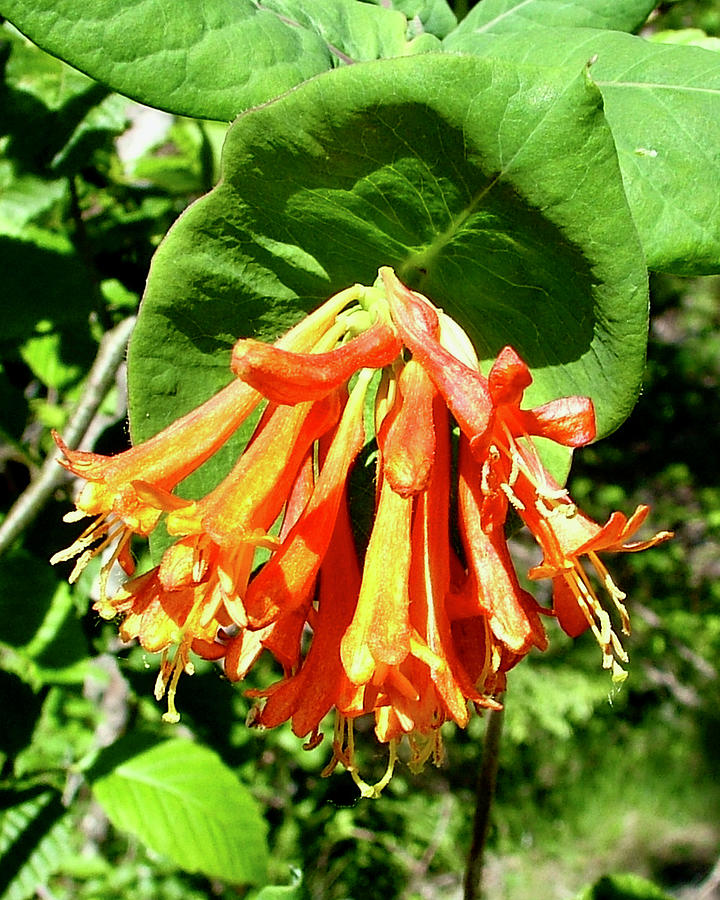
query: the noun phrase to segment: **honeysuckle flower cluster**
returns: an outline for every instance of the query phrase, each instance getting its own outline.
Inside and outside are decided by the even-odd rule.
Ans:
[[[67,520],[92,517],[92,524],[52,562],[77,558],[71,580],[100,552],[104,559],[95,609],[103,618],[121,617],[120,636],[162,656],[155,694],[167,698],[166,720],[178,721],[175,698],[180,673],[193,673],[192,655],[221,662],[228,679],[242,680],[263,651],[270,651],[284,675],[267,689],[248,692],[258,700],[252,722],[270,728],[287,721],[310,748],[322,741],[321,725],[328,712],[336,714],[330,771],[340,761],[367,795],[377,795],[391,775],[400,741],[407,738],[412,769],[441,756],[440,726],[450,720],[464,727],[472,709],[498,708],[507,673],[532,649],[548,646],[543,620],[552,615],[570,636],[592,629],[614,679],[624,679],[627,657],[617,631],[630,632],[624,598],[598,554],[642,550],[670,537],[664,531],[645,541],[631,541],[649,511],[641,505],[629,519],[617,511],[601,526],[582,513],[544,467],[532,439],[540,436],[572,449],[595,438],[595,414],[590,398],[568,396],[531,409],[522,408],[523,394],[532,381],[528,367],[511,347],[503,348],[485,378],[467,334],[424,296],[405,287],[390,268],[382,268],[375,287],[354,286],[334,296],[273,345],[243,338],[233,348],[231,367],[236,378],[217,395],[151,439],[111,458],[68,449],[57,436],[66,468],[86,481]],[[175,491],[182,480],[206,461],[259,406],[260,416],[249,443],[228,475],[203,499],[185,499]],[[377,440],[374,518],[364,555],[358,554],[348,506],[348,475],[367,441]],[[518,580],[508,546],[505,523],[512,508],[536,539],[543,557],[528,573],[530,580],[551,579],[552,608],[542,608]],[[359,778],[354,753],[354,720],[372,714],[378,740],[390,746],[386,776],[372,788]],[[174,541],[155,568],[135,576],[130,539],[148,536],[162,519]],[[117,562],[129,579],[110,596],[108,574]]]

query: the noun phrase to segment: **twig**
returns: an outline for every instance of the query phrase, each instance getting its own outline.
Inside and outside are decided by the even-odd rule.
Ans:
[[[75,449],[85,435],[116,376],[117,371],[125,356],[126,345],[135,322],[135,317],[129,317],[104,335],[91,370],[81,399],[70,419],[63,436],[68,448]],[[0,556],[4,553],[27,527],[32,523],[56,488],[61,484],[66,476],[65,470],[57,463],[61,453],[56,450],[49,454],[36,477],[19,497],[0,526]]]
[[[464,886],[464,900],[479,900],[483,897],[482,880],[484,861],[484,854],[489,828],[491,808],[495,790],[499,761],[499,748],[502,729],[504,709],[489,711],[483,748],[482,763],[477,785],[476,804],[471,845],[468,856]]]

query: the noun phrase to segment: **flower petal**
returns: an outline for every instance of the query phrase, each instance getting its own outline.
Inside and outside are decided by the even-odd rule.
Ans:
[[[586,397],[574,396],[555,400],[530,410],[518,411],[518,417],[526,434],[544,437],[564,446],[573,447],[582,447],[594,440],[596,435],[596,425],[593,401]]]
[[[270,728],[292,717],[293,733],[303,736],[316,729],[321,720],[343,693],[350,694],[352,689],[341,663],[340,654],[341,639],[353,616],[360,585],[360,573],[353,541],[346,500],[343,498],[320,576],[319,599],[314,632],[309,651],[297,674],[271,687],[269,698],[259,717],[260,724]]]
[[[308,504],[273,556],[250,583],[245,601],[251,627],[262,627],[272,621],[281,611],[286,612],[300,605],[311,589],[330,542],[349,471],[364,443],[365,433],[363,422],[364,401],[372,372],[366,369],[365,374],[354,387],[334,436]]]
[[[493,364],[488,377],[488,385],[491,398],[495,405],[505,405],[518,406],[525,390],[532,382],[532,376],[527,365],[512,347],[506,346],[501,350]]]
[[[367,683],[373,676],[377,662],[392,665],[400,664],[410,652],[410,634],[408,585],[410,565],[410,528],[413,503],[412,498],[404,498],[394,492],[388,483],[383,482],[375,520],[366,555],[360,592],[354,617],[342,640],[341,653],[343,664],[350,680],[357,685]]]
[[[383,474],[395,491],[405,497],[422,492],[427,486],[432,470],[435,452],[435,433],[433,419],[433,400],[435,388],[421,365],[412,358],[402,369],[398,378],[399,399],[384,420],[378,436],[378,442],[382,456]]]
[[[400,352],[401,344],[393,328],[381,321],[336,349],[323,353],[292,353],[271,345],[249,339],[237,341],[233,349],[231,368],[238,377],[255,388],[271,401],[282,404],[293,404],[308,400],[320,399],[346,382],[355,372],[364,367],[379,368],[389,364]]]
[[[445,400],[460,427],[474,445],[482,444],[490,423],[492,404],[486,380],[478,371],[468,367],[442,346],[437,338],[437,328],[433,329],[428,324],[429,301],[412,292],[400,282],[390,269],[384,267],[381,271],[393,320],[404,343],[424,368]]]

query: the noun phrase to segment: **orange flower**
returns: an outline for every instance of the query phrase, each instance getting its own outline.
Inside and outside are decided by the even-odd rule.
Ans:
[[[129,545],[133,533],[146,537],[154,530],[164,510],[173,506],[173,499],[170,493],[188,475],[209,459],[230,437],[264,398],[248,384],[235,380],[216,395],[150,439],[113,457],[69,449],[57,433],[52,434],[65,459],[60,463],[86,483],[77,498],[75,511],[64,516],[67,522],[90,516],[96,519],[70,547],[55,554],[51,560],[52,564],[78,557],[70,578],[71,583],[76,580],[89,561],[114,543],[117,547],[103,567],[101,587],[103,595],[110,569],[117,559],[127,574],[132,574],[134,567]],[[276,344],[278,348],[300,352],[311,349],[333,328],[339,312],[359,294],[357,285],[334,296],[280,339]]]
[[[302,353],[291,352],[253,340],[239,340],[233,348],[232,369],[237,376],[254,387],[273,402],[290,404],[324,397],[331,391],[345,384],[356,371],[363,367],[380,368],[392,362],[401,349],[401,344],[392,326],[384,322],[377,322],[364,332],[336,349],[323,353]]]
[[[433,406],[435,391],[423,367],[412,358],[402,368],[396,380],[397,397],[378,429],[377,438],[383,461],[382,474],[396,493],[405,496],[415,495],[426,488],[431,476],[435,460],[436,433],[433,418]]]
[[[215,639],[220,626],[230,624],[228,619],[218,621],[213,615],[207,615],[206,602],[206,591],[199,591],[193,586],[169,592],[161,582],[156,568],[128,582],[110,601],[96,603],[93,608],[108,620],[118,614],[124,618],[119,632],[124,641],[138,639],[142,647],[150,652],[163,652],[161,667],[156,683],[155,696],[159,701],[167,690],[168,710],[163,717],[166,721],[175,722],[180,719],[175,706],[176,687],[181,672],[192,674],[193,666],[189,656],[189,650],[206,659],[219,659],[225,652],[225,647]],[[170,657],[168,652],[171,647],[176,648]]]
[[[305,507],[275,553],[250,584],[244,601],[251,626],[257,628],[266,625],[281,613],[297,608],[311,592],[319,569],[327,551],[349,471],[364,442],[363,412],[365,397],[373,371],[364,369],[351,393],[322,465],[319,475]]]
[[[627,662],[627,656],[582,564],[581,557],[587,556],[619,615],[623,633],[629,634],[630,624],[622,593],[597,555],[598,551],[622,552],[645,549],[671,538],[671,532],[660,532],[649,540],[631,544],[624,543],[639,528],[647,513],[647,507],[639,507],[629,521],[619,512],[614,513],[604,527],[599,526],[577,509],[566,489],[560,487],[546,470],[530,438],[534,435],[549,438],[568,447],[579,447],[595,438],[594,409],[589,398],[571,397],[551,402],[531,410],[520,409],[523,392],[531,381],[530,371],[512,348],[504,348],[489,374],[489,388],[495,407],[489,449],[482,466],[486,492],[485,513],[488,520],[496,518],[509,501],[540,544],[545,556],[543,563],[530,571],[530,578],[552,577],[553,581],[553,608],[562,627],[573,637],[591,627],[603,651],[603,667],[612,669],[614,680],[623,680],[627,674],[620,663]]]
[[[504,531],[504,516],[483,521],[483,493],[482,466],[472,457],[467,439],[460,437],[458,503],[461,535],[468,564],[468,576],[461,592],[463,618],[480,615],[486,616],[494,638],[513,654],[525,655],[533,645],[542,651],[547,648],[547,639],[538,613],[542,611],[532,596],[521,588],[512,563]]]
[[[133,533],[146,537],[155,529],[165,505],[172,504],[171,491],[186,477],[214,454],[262,400],[261,395],[243,383],[234,381],[200,407],[175,422],[153,438],[116,456],[108,457],[93,453],[70,450],[56,433],[53,438],[66,457],[62,464],[73,473],[87,481],[76,500],[76,511],[65,516],[65,521],[75,521],[86,516],[94,516],[95,520],[70,547],[55,554],[51,560],[52,564],[79,556],[69,580],[75,581],[90,560],[115,542],[117,546],[109,561],[103,567],[103,586],[114,561],[119,560],[126,573],[132,574],[135,565],[129,552],[129,542]]]
[[[352,618],[361,579],[346,501],[343,495],[338,511],[332,535],[324,560],[324,567],[320,574],[317,609],[311,619],[313,636],[308,653],[298,671],[265,691],[250,695],[269,697],[256,722],[269,728],[291,719],[293,732],[299,736],[313,735],[309,743],[314,746],[318,741],[318,731],[321,720],[334,705],[357,709],[359,693],[361,708],[363,689],[358,690],[348,679],[343,668],[340,655],[340,642]]]
[[[537,436],[574,449],[595,439],[595,414],[590,398],[568,397],[523,410],[522,398],[532,379],[529,368],[510,346],[503,349],[485,379],[468,336],[449,317],[383,267],[376,287],[354,286],[337,295],[272,346],[243,338],[234,345],[231,366],[239,380],[151,440],[111,459],[64,449],[67,468],[89,481],[77,501],[77,514],[99,517],[69,550],[55,555],[53,562],[79,555],[73,579],[91,557],[117,539],[119,545],[103,570],[98,612],[105,617],[122,616],[121,635],[163,655],[155,696],[168,696],[167,720],[176,720],[175,693],[180,673],[192,671],[191,653],[222,661],[228,679],[243,679],[266,649],[283,669],[280,680],[248,693],[259,700],[252,722],[270,728],[287,720],[309,748],[320,742],[323,717],[334,711],[333,757],[324,774],[343,763],[366,796],[376,796],[391,777],[401,740],[409,743],[411,768],[442,756],[440,728],[446,721],[465,726],[472,709],[498,708],[508,671],[532,650],[548,646],[541,615],[554,615],[568,635],[592,628],[603,649],[603,663],[620,679],[626,655],[583,564],[586,558],[610,596],[625,632],[630,628],[623,598],[598,554],[642,550],[670,537],[664,531],[645,541],[631,541],[648,512],[641,506],[629,519],[616,511],[602,527],[584,515],[546,470],[532,440]],[[188,501],[172,494],[183,477],[206,460],[260,402],[267,403],[251,439],[228,475],[203,498]],[[348,478],[367,440],[374,401],[377,473],[372,529],[362,563],[358,558],[348,510]],[[158,567],[130,581],[109,600],[105,595],[106,573],[116,558],[130,574],[129,536],[149,534],[163,514],[175,543],[166,550]],[[553,610],[543,609],[519,582],[504,531],[511,505],[538,541],[544,558],[528,572],[531,579],[552,579]],[[366,785],[358,771],[354,745],[354,720],[372,714],[376,737],[390,748],[387,771],[377,785]],[[453,423],[461,430],[453,459]],[[457,528],[450,521],[456,498]]]
[[[531,529],[544,554],[543,562],[529,571],[531,579],[551,578],[553,585],[553,607],[562,629],[574,637],[591,628],[603,652],[603,667],[611,669],[615,680],[624,680],[626,673],[621,664],[629,660],[612,625],[610,616],[599,600],[582,558],[586,557],[601,584],[607,592],[620,619],[622,633],[630,634],[630,619],[624,603],[626,596],[617,586],[597,553],[604,552],[635,552],[654,546],[671,538],[672,532],[659,532],[647,540],[632,542],[628,541],[642,524],[649,511],[648,506],[640,505],[629,519],[621,512],[614,512],[604,526],[600,526],[577,509],[567,494],[554,497],[538,496],[534,488],[523,479],[516,486],[518,497],[527,499],[528,505],[520,514]],[[532,509],[528,503],[534,496],[536,504]]]
[[[473,443],[482,441],[488,428],[492,407],[486,379],[476,369],[472,368],[444,347],[438,338],[440,325],[437,312],[425,297],[411,291],[400,282],[390,268],[380,269],[394,323],[404,344],[423,367],[436,386],[459,425]]]

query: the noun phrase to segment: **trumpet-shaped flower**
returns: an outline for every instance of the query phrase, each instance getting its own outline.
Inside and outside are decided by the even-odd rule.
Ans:
[[[98,612],[105,618],[121,616],[121,636],[163,656],[155,696],[168,698],[167,719],[176,720],[175,695],[179,674],[192,671],[191,654],[220,661],[229,680],[241,681],[267,650],[283,670],[277,683],[248,692],[259,701],[250,721],[269,728],[287,720],[310,748],[321,741],[324,716],[334,712],[333,753],[325,775],[339,763],[349,769],[365,796],[376,796],[391,776],[401,740],[409,743],[411,768],[442,756],[440,727],[448,721],[464,727],[472,709],[498,708],[508,671],[530,652],[548,646],[543,617],[554,616],[570,636],[592,629],[602,648],[604,665],[621,679],[626,656],[613,625],[611,612],[630,630],[625,600],[599,556],[607,552],[635,552],[668,539],[666,531],[645,540],[632,540],[649,511],[643,505],[629,518],[617,511],[601,526],[582,513],[545,468],[533,440],[539,437],[573,449],[595,438],[595,413],[589,397],[563,397],[530,409],[521,404],[533,377],[514,348],[503,348],[485,378],[469,338],[453,320],[384,267],[374,288],[356,285],[336,295],[272,346],[243,338],[233,348],[231,367],[238,380],[148,442],[110,459],[61,447],[68,469],[87,481],[71,518],[89,515],[97,520],[53,562],[78,556],[73,579],[93,555],[118,542],[103,570]],[[260,403],[265,405],[251,439],[229,473],[204,497],[192,500],[175,495],[181,479],[209,458]],[[363,558],[357,555],[347,501],[350,473],[372,434],[373,406],[377,464],[372,526]],[[530,581],[547,578],[552,581],[553,609],[541,608],[516,574],[505,527],[511,507],[537,540],[543,559],[528,572]],[[149,534],[162,516],[174,541],[155,568],[129,581],[109,599],[104,585],[115,559],[131,575],[130,536]],[[377,786],[366,785],[357,769],[354,723],[360,716],[373,716],[377,739],[389,745],[389,767]],[[599,581],[613,604],[609,613],[600,602],[593,581]]]
[[[66,458],[62,463],[70,472],[87,481],[76,500],[76,511],[65,516],[66,522],[92,515],[94,520],[68,549],[55,553],[51,560],[52,564],[78,557],[70,577],[72,583],[92,558],[114,544],[115,550],[103,569],[103,587],[112,564],[118,559],[127,574],[132,574],[135,566],[128,547],[133,533],[146,537],[155,529],[165,507],[173,502],[171,491],[188,475],[210,458],[250,414],[262,399],[261,395],[245,384],[234,381],[204,404],[146,442],[115,456],[107,457],[93,453],[70,450],[56,433],[53,437]]]
[[[190,587],[169,592],[161,582],[156,568],[130,581],[109,601],[97,602],[94,607],[104,618],[123,617],[120,634],[124,641],[138,639],[142,647],[150,652],[163,652],[162,661],[155,688],[155,698],[160,699],[168,692],[168,710],[164,717],[167,721],[176,722],[179,718],[175,705],[175,696],[178,679],[182,671],[192,675],[193,667],[189,654],[191,650],[205,659],[218,659],[224,655],[225,647],[215,639],[220,626],[229,625],[229,620],[206,615],[206,594]]]
[[[173,505],[172,492],[180,482],[210,458],[228,439],[263,400],[263,396],[247,384],[235,379],[216,395],[148,440],[120,454],[111,457],[69,449],[58,434],[52,434],[64,457],[60,464],[86,482],[76,500],[76,510],[66,515],[65,521],[74,521],[89,516],[95,519],[69,548],[54,554],[52,564],[78,557],[69,581],[75,581],[92,557],[115,545],[115,550],[103,567],[102,582],[103,595],[110,568],[117,559],[127,574],[134,572],[134,563],[130,551],[130,540],[133,533],[146,537],[154,530],[163,512]],[[359,294],[357,285],[334,296],[280,339],[275,347],[300,353],[311,349],[332,329],[339,312]]]
[[[489,388],[495,407],[490,450],[483,464],[488,510],[511,503],[544,552],[544,562],[530,571],[530,578],[552,577],[553,581],[553,608],[562,627],[574,636],[591,627],[603,651],[603,666],[612,670],[615,680],[623,680],[626,674],[621,664],[628,660],[607,610],[603,607],[582,563],[582,557],[586,555],[619,615],[623,633],[630,634],[629,618],[624,603],[625,596],[615,584],[597,554],[601,550],[618,552],[651,547],[671,537],[670,532],[660,532],[648,540],[632,544],[624,543],[641,525],[647,513],[647,508],[639,507],[629,521],[619,512],[614,513],[603,528],[577,509],[566,489],[560,487],[545,468],[530,437],[541,436],[568,447],[579,447],[595,438],[594,410],[588,398],[572,397],[550,402],[533,410],[520,409],[523,393],[531,381],[529,369],[512,348],[504,348],[489,374]]]

